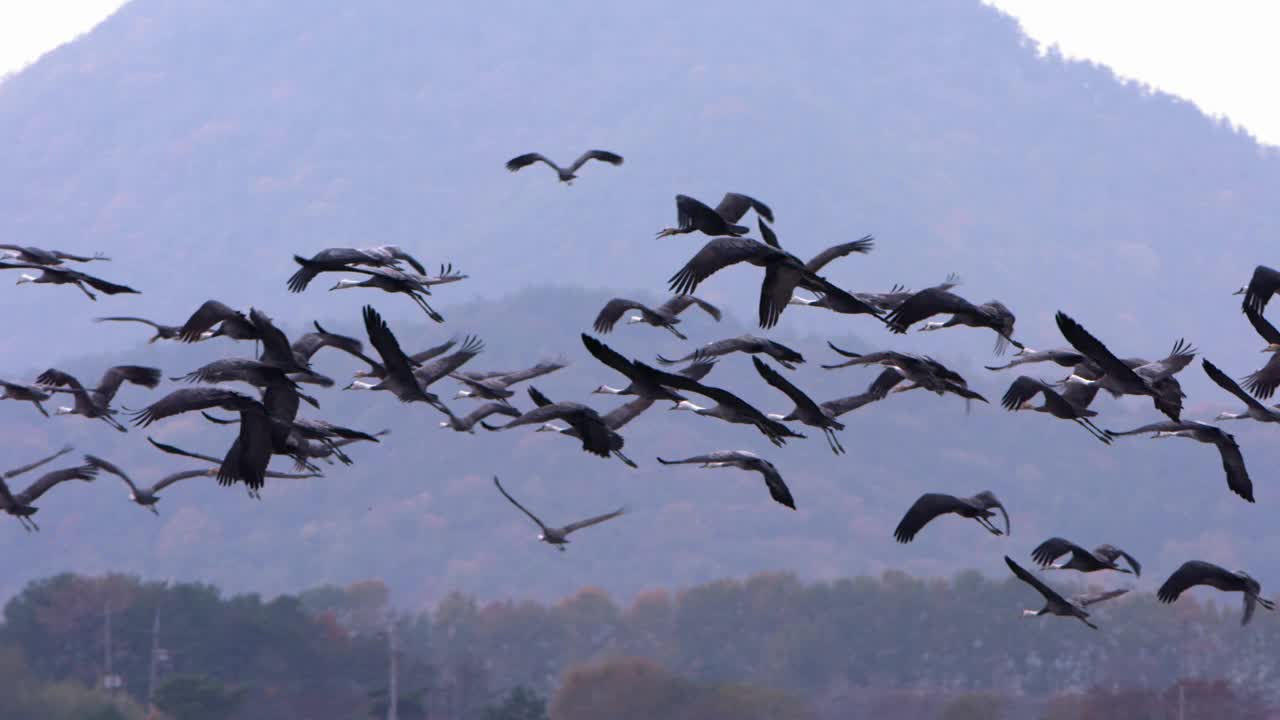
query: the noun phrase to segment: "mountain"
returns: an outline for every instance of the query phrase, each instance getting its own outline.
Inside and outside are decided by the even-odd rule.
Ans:
[[[285,291],[293,255],[332,246],[396,243],[472,276],[437,293],[448,323],[417,331],[425,342],[474,331],[490,344],[483,364],[516,365],[550,354],[571,355],[576,368],[535,384],[555,397],[579,397],[611,376],[578,350],[578,334],[610,294],[642,292],[655,301],[702,239],[651,237],[673,221],[676,192],[715,202],[726,189],[751,193],[774,207],[783,244],[801,255],[873,232],[876,252],[831,266],[830,278],[858,290],[928,285],[957,270],[969,298],[1001,298],[1019,315],[1017,335],[1035,348],[1063,345],[1051,316],[1063,308],[1123,355],[1160,356],[1183,335],[1233,376],[1255,369],[1259,344],[1229,292],[1243,284],[1277,230],[1278,157],[1239,129],[1097,66],[1040,54],[1010,18],[973,0],[843,3],[766,8],[719,2],[607,6],[575,0],[546,5],[499,1],[482,14],[462,6],[283,1],[170,3],[134,0],[91,32],[0,85],[0,239],[113,256],[86,269],[144,292],[90,301],[71,288],[7,287],[0,372],[25,379],[51,364],[96,373],[106,361],[153,362],[173,374],[211,358],[212,348],[143,347],[138,333],[88,322],[96,314],[139,314],[178,323],[206,298],[266,309],[296,333],[313,317],[358,335],[358,305],[372,299],[398,329],[422,322],[416,309],[395,297]],[[1183,441],[1126,441],[1107,451],[1067,424],[908,394],[857,415],[844,439],[850,455],[833,460],[815,438],[779,452],[801,509],[792,515],[761,500],[757,481],[722,471],[655,472],[648,455],[757,444],[751,433],[654,411],[627,434],[645,464],[638,473],[584,455],[565,440],[543,435],[452,438],[420,409],[335,391],[322,397],[324,416],[395,434],[322,482],[270,488],[261,506],[218,488],[180,487],[156,519],[108,504],[105,477],[89,492],[50,495],[40,538],[9,529],[2,542],[28,556],[0,590],[55,570],[115,568],[280,591],[380,574],[418,600],[452,589],[549,596],[586,580],[619,592],[782,567],[822,578],[900,566],[927,573],[972,566],[1000,571],[991,540],[963,522],[938,527],[906,549],[887,540],[898,515],[921,490],[996,491],[1012,507],[1018,546],[1039,532],[1123,545],[1170,567],[1193,554],[1263,572],[1280,567],[1260,550],[1276,533],[1260,520],[1275,507],[1266,484],[1275,459],[1259,428],[1236,428],[1259,487],[1256,508],[1227,494],[1213,449]],[[792,308],[775,336],[823,358],[825,338],[935,353],[994,399],[1011,377],[985,378],[992,340],[984,330],[890,337],[873,322]],[[66,440],[134,462],[137,474],[173,469],[140,441],[76,419],[41,420],[26,406],[0,406],[16,464]],[[496,471],[544,514],[571,517],[632,502],[635,514],[574,544],[565,558],[528,543],[533,533],[488,487]],[[571,188],[538,166],[510,175],[502,162],[530,149],[567,159],[592,146],[621,152],[624,166],[589,165]],[[735,268],[710,279],[699,293],[745,319],[753,314],[759,271]],[[823,374],[809,363],[797,381],[816,394],[860,391],[870,374]],[[1190,367],[1188,417],[1210,417],[1230,400]],[[739,357],[716,371],[760,403],[785,409]],[[218,451],[226,438],[190,420],[156,432]],[[672,340],[643,327],[617,331],[618,347],[638,356]],[[1152,418],[1148,404],[1107,402],[1103,425],[1137,425]],[[746,330],[729,319],[692,337],[697,342]],[[136,406],[153,395],[127,389],[120,401]]]

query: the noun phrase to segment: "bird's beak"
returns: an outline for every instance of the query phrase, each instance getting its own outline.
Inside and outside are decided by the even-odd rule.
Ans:
[[[1247,288],[1241,288],[1231,294],[1234,295],[1241,295],[1246,293],[1247,292]]]
[[[1270,352],[1274,353],[1276,352],[1280,352],[1280,344],[1270,343],[1261,352]]]

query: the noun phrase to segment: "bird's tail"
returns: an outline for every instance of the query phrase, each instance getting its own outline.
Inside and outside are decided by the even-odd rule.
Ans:
[[[298,255],[293,255],[295,262],[301,266],[288,280],[287,285],[290,292],[297,293],[302,292],[308,285],[319,273],[319,263],[315,263]]]

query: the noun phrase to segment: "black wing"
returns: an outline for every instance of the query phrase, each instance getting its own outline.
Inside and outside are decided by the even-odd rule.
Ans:
[[[1095,548],[1095,553],[1105,558],[1114,563],[1119,558],[1123,558],[1129,565],[1136,577],[1141,576],[1141,564],[1132,556],[1123,550],[1110,544],[1105,544]]]
[[[713,211],[729,223],[736,223],[745,215],[748,210],[754,209],[762,218],[770,223],[774,222],[774,216],[771,209],[761,201],[741,193],[727,192]]]
[[[598,314],[593,324],[593,328],[597,333],[605,334],[611,331],[617,322],[627,310],[637,309],[649,317],[655,315],[647,306],[639,302],[623,298],[615,298],[608,301]]]
[[[1093,336],[1071,317],[1060,311],[1054,316],[1058,326],[1064,337],[1074,348],[1099,367],[1107,374],[1125,382],[1140,385],[1147,384],[1129,366],[1114,355],[1106,346]]]
[[[1237,383],[1206,359],[1202,359],[1202,367],[1207,375],[1219,386],[1238,398],[1250,407],[1268,412],[1267,408],[1243,390]]]
[[[617,154],[608,151],[600,150],[588,150],[578,157],[569,168],[569,173],[574,173],[585,164],[588,160],[596,160],[608,163],[615,166],[623,165],[623,157]]]
[[[1280,272],[1268,267],[1259,265],[1255,269],[1246,290],[1242,305],[1242,309],[1262,314],[1271,297],[1280,289]]]
[[[1064,598],[1041,581],[1010,558],[1005,556],[1006,563],[1017,578],[1031,586],[1044,597],[1046,601],[1067,604]]]
[[[821,407],[807,395],[772,368],[758,358],[753,356],[752,360],[757,371],[767,383],[785,394],[795,403],[796,407],[805,411],[816,417],[826,417],[825,413]],[[832,427],[836,429],[844,429],[841,424],[832,420]]]
[[[1059,557],[1067,553],[1080,553],[1084,555],[1090,554],[1084,548],[1061,537],[1051,537],[1035,548],[1031,553],[1031,557],[1042,567],[1048,567]]]
[[[724,268],[740,262],[764,259],[780,255],[780,251],[753,239],[740,237],[718,237],[709,241],[675,274],[669,280],[671,291],[681,294],[691,294],[699,284],[716,272]],[[786,300],[790,299],[789,293]]]
[[[527,153],[513,158],[504,165],[510,172],[515,172],[536,162],[542,162],[559,172],[560,168],[553,162],[539,153]]]
[[[195,311],[181,328],[179,338],[184,342],[194,342],[199,340],[200,336],[220,322],[233,317],[240,317],[239,313],[228,306],[216,300],[207,300]]]
[[[926,493],[921,496],[908,510],[896,528],[894,534],[896,540],[901,543],[910,542],[923,527],[935,518],[941,515],[955,512],[968,507],[962,500],[954,496],[938,493]]]
[[[1280,345],[1280,331],[1273,325],[1263,317],[1261,313],[1246,308],[1245,312],[1246,316],[1257,333],[1270,345]]]
[[[87,464],[71,468],[46,473],[21,492],[14,496],[16,503],[21,506],[28,506],[56,485],[69,480],[92,481],[97,475],[98,467]]]
[[[870,252],[874,246],[874,238],[870,235],[866,235],[858,240],[836,245],[826,249],[816,255],[806,263],[805,268],[811,272],[816,273],[832,261],[836,259],[854,253],[865,254]]]
[[[912,325],[935,315],[943,313],[955,314],[976,312],[976,306],[964,299],[950,292],[936,288],[927,288],[916,293],[908,298],[886,316],[887,325],[895,332],[904,333]]]

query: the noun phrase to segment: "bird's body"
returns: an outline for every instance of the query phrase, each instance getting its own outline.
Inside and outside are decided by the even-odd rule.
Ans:
[[[1092,380],[1076,372],[1075,376],[1087,382],[1096,382],[1113,394],[1149,395],[1157,408],[1175,422],[1179,420],[1182,404],[1180,388],[1167,382],[1194,358],[1194,350],[1179,340],[1168,357],[1160,361],[1133,366],[1115,356],[1110,350],[1072,318],[1059,311],[1056,316],[1057,325],[1068,342],[1102,373],[1101,379]]]
[[[1093,629],[1098,627],[1088,620],[1090,616],[1086,609],[1090,605],[1125,594],[1129,590],[1121,589],[1078,595],[1069,599],[1056,592],[1010,558],[1005,556],[1006,563],[1017,578],[1037,590],[1045,599],[1045,606],[1039,610],[1023,610],[1024,617],[1037,617],[1049,614],[1064,617],[1074,617]]]
[[[905,333],[910,326],[938,314],[951,314],[951,318],[943,322],[927,324],[922,330],[936,330],[961,325],[971,327],[992,329],[997,335],[996,352],[1001,355],[1008,344],[1021,349],[1022,345],[1012,338],[1016,317],[1003,303],[994,300],[980,305],[974,304],[951,292],[934,287],[923,290],[907,298],[886,316],[887,325],[896,333]]]
[[[712,236],[740,236],[749,232],[749,228],[735,224],[750,210],[754,209],[762,219],[773,222],[774,217],[771,209],[762,202],[744,194],[728,192],[714,209],[688,195],[676,195],[677,221],[676,227],[665,228],[657,233],[657,238],[699,232]]]
[[[837,420],[834,411],[816,402],[775,370],[771,368],[757,357],[752,357],[753,363],[758,373],[770,385],[787,395],[794,403],[793,411],[784,415],[768,415],[771,419],[786,421],[794,420],[823,431],[834,454],[843,454],[845,450],[835,435],[835,431],[842,430],[846,427]]]
[[[624,160],[621,156],[611,152],[602,150],[589,150],[580,155],[569,167],[561,167],[540,153],[529,153],[517,156],[508,161],[505,166],[510,172],[515,172],[536,162],[542,162],[556,171],[559,181],[571,185],[573,180],[577,177],[576,173],[585,163],[591,160],[601,161],[616,166],[623,164]]]
[[[720,468],[731,467],[760,473],[765,482],[771,497],[775,502],[794,510],[796,506],[792,495],[776,467],[770,462],[749,451],[740,450],[717,451],[677,460],[666,460],[658,456],[657,460],[664,465],[683,464],[696,464],[703,468]]]
[[[38,386],[0,380],[0,400],[13,400],[29,402],[45,417],[49,417],[49,413],[45,409],[41,403],[51,398],[53,394]]]
[[[1195,421],[1184,421],[1180,422],[1165,422],[1149,424],[1131,430],[1118,432],[1109,430],[1104,431],[1111,438],[1131,435],[1150,434],[1152,438],[1183,437],[1213,445],[1218,449],[1229,489],[1249,502],[1254,502],[1253,486],[1245,465],[1241,451],[1233,436],[1217,427],[1209,424]]]
[[[121,432],[127,431],[113,416],[116,412],[110,405],[122,384],[126,382],[148,388],[155,388],[161,380],[161,371],[157,368],[128,365],[109,367],[103,374],[95,387],[87,390],[74,376],[54,368],[47,369],[36,381],[47,388],[57,388],[56,392],[66,392],[74,395],[74,404],[70,407],[59,407],[54,414],[77,414],[87,418],[101,419]]]
[[[794,369],[795,365],[805,363],[803,355],[787,346],[772,340],[747,334],[710,343],[682,357],[674,359],[668,359],[659,355],[656,360],[663,365],[673,365],[689,361],[702,361],[737,352],[749,354],[766,354],[788,369]]]
[[[678,315],[691,306],[697,306],[719,323],[722,315],[718,308],[692,295],[675,295],[655,309],[639,302],[623,298],[613,298],[601,309],[592,326],[598,333],[605,334],[611,331],[618,320],[629,310],[636,310],[641,314],[629,316],[626,321],[629,324],[643,323],[666,329],[680,339],[688,339],[673,326],[680,322]]]
[[[821,365],[825,369],[836,369],[856,365],[881,365],[893,371],[900,377],[896,382],[890,376],[882,375],[873,386],[883,393],[905,391],[918,388],[922,388],[939,395],[951,393],[969,400],[988,402],[982,395],[969,389],[966,380],[956,372],[930,357],[892,351],[884,351],[869,353],[856,353],[844,350],[828,341],[828,347],[850,360],[831,365]],[[900,380],[908,380],[908,385],[895,387]]]
[[[1002,404],[1008,411],[1027,410],[1045,413],[1057,418],[1072,421],[1084,428],[1094,437],[1105,444],[1109,444],[1112,440],[1089,419],[1098,414],[1086,406],[1096,392],[1096,387],[1077,382],[1069,383],[1070,387],[1083,388],[1074,392],[1059,393],[1055,387],[1043,381],[1027,376],[1018,376],[1010,386],[1002,399]],[[1037,394],[1042,395],[1044,404],[1037,406],[1031,402]]]
[[[347,266],[344,271],[367,275],[367,279],[360,281],[341,279],[330,290],[337,290],[359,288],[374,288],[387,293],[404,295],[410,298],[429,318],[438,323],[444,323],[444,317],[432,308],[425,300],[425,296],[430,295],[430,282],[423,276],[410,274],[391,267],[369,267]],[[295,255],[295,260],[301,264],[307,261]]]
[[[1256,606],[1260,605],[1267,610],[1274,610],[1275,606],[1273,601],[1260,597],[1261,585],[1258,581],[1243,571],[1232,572],[1220,566],[1204,561],[1193,560],[1182,564],[1161,586],[1157,592],[1157,599],[1163,603],[1171,603],[1177,600],[1181,593],[1194,586],[1201,585],[1214,588],[1226,592],[1241,592],[1243,596],[1243,609],[1241,625],[1247,624],[1252,618]]]
[[[101,279],[84,273],[66,268],[29,263],[0,262],[0,269],[32,269],[41,271],[39,275],[22,274],[16,284],[32,283],[38,284],[72,285],[78,288],[91,300],[96,301],[96,297],[86,286],[108,295],[125,294],[141,294],[137,290]]]

